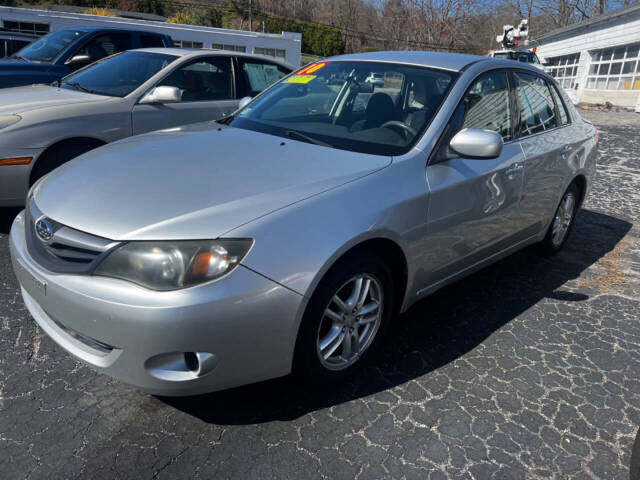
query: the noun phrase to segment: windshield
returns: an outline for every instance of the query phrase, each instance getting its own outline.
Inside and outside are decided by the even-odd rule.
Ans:
[[[539,64],[539,61],[536,54],[532,52],[518,52],[517,57],[518,61],[525,62],[523,63],[528,63]]]
[[[526,63],[540,64],[539,60],[537,56],[534,52],[528,52],[525,51],[521,52],[496,52],[493,54],[494,58],[508,59],[515,60]]]
[[[515,60],[515,54],[512,52],[496,52],[492,55],[494,55],[494,58],[507,59],[511,59]]]
[[[76,89],[101,95],[124,97],[137,88],[162,69],[177,59],[178,56],[136,51],[127,51],[102,59],[85,69],[79,71],[64,78],[61,83],[61,88]]]
[[[407,152],[419,139],[442,103],[458,74],[451,72],[427,68],[380,62],[336,61],[312,64],[284,79],[259,97],[246,107],[230,122],[231,126],[328,146],[339,149],[379,155],[399,155]],[[380,82],[369,82],[369,78],[380,78]]]
[[[15,57],[33,61],[49,63],[53,61],[65,48],[77,39],[86,34],[86,31],[76,30],[61,30],[47,35],[18,51],[14,56]]]

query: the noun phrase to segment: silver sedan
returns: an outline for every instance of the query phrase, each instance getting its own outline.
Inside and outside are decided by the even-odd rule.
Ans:
[[[209,50],[188,50],[157,48],[130,51],[114,55],[66,77],[56,85],[38,85],[0,90],[0,206],[24,205],[28,187],[38,179],[69,160],[98,146],[133,135],[222,117],[234,111],[243,97],[253,96],[292,71],[285,64],[260,56],[227,53]]]
[[[155,394],[184,395],[217,390],[288,374],[291,370],[315,381],[332,381],[360,367],[375,351],[396,315],[437,289],[530,244],[537,244],[544,254],[554,254],[567,242],[576,213],[587,195],[595,169],[596,130],[582,119],[551,77],[533,67],[509,61],[451,54],[390,52],[339,56],[307,67],[282,80],[228,119],[143,135],[107,145],[74,160],[48,175],[31,189],[27,209],[16,218],[10,234],[11,255],[26,306],[42,329],[62,347],[102,372]],[[384,79],[379,87],[365,80],[379,71]]]

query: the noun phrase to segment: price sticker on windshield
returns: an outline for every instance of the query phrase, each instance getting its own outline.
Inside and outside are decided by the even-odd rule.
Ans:
[[[284,83],[289,83],[304,84],[308,83],[317,77],[313,75],[294,75],[284,80]]]

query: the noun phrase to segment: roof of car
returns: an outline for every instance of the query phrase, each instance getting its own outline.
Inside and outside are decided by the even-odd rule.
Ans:
[[[212,49],[186,48],[176,48],[155,47],[149,48],[135,49],[131,51],[138,51],[161,54],[165,54],[183,57],[189,57],[224,55],[231,55],[236,57],[259,58],[278,64],[291,69],[292,67],[280,59],[268,56],[253,54],[242,52],[236,52],[224,50]]]
[[[376,52],[352,54],[344,55],[328,58],[328,61],[348,60],[359,61],[374,61],[413,65],[436,68],[459,72],[465,69],[472,64],[482,63],[485,69],[496,68],[514,68],[522,70],[529,70],[539,74],[544,72],[531,64],[514,60],[464,54],[435,52],[403,51],[389,51],[387,52]]]
[[[409,51],[385,51],[381,52],[373,52],[342,55],[336,57],[332,57],[331,60],[342,60],[375,61],[401,63],[417,65],[459,71],[471,64],[479,61],[486,60],[486,57],[464,54],[433,52]]]

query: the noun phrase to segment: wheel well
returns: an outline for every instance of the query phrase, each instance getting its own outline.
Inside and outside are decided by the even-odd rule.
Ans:
[[[586,179],[584,175],[579,175],[571,182],[577,186],[580,192],[579,206],[582,206],[582,204],[585,198],[587,184],[586,183]]]
[[[383,259],[392,272],[394,283],[394,295],[395,299],[394,306],[395,313],[398,313],[402,305],[406,291],[408,278],[408,268],[406,258],[402,249],[397,243],[389,239],[381,238],[375,238],[363,242],[352,247],[333,263],[335,265],[347,257],[357,255],[372,253]]]
[[[38,165],[40,165],[50,156],[66,148],[74,147],[78,148],[85,147],[85,152],[106,144],[106,142],[92,137],[74,137],[59,141],[47,147],[37,159],[31,170],[30,179],[30,186],[38,178],[34,178],[34,174],[38,174]]]

